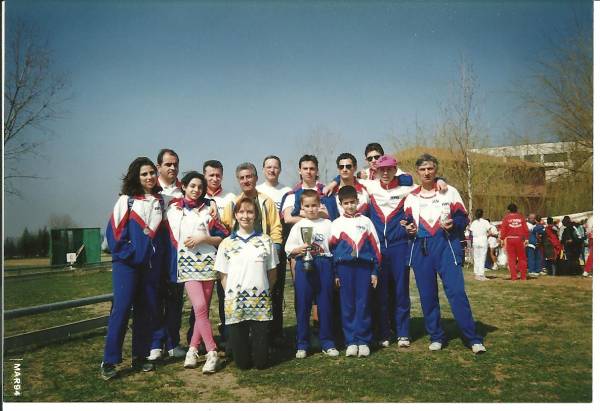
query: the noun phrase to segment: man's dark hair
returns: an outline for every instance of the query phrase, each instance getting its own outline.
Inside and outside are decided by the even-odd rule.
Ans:
[[[339,189],[338,194],[338,200],[341,205],[342,201],[351,198],[358,199],[358,195],[356,190],[354,186],[344,186]]]
[[[317,169],[318,169],[318,161],[317,157],[313,155],[305,154],[300,159],[298,163],[298,167],[301,168],[301,164],[304,162],[310,161],[314,163]]]
[[[368,143],[365,149],[365,158],[370,151],[376,151],[380,153],[380,155],[384,155],[385,154],[383,149],[381,145],[378,143]]]
[[[349,153],[343,153],[339,155],[336,160],[336,164],[339,165],[339,162],[344,159],[350,159],[352,163],[352,164],[355,168],[357,165],[357,160],[355,156],[353,154]]]
[[[223,171],[223,166],[221,162],[217,160],[208,160],[204,162],[203,167],[203,172],[206,173],[206,168],[208,167],[217,168],[221,170],[222,173]]]
[[[479,208],[480,209],[476,209],[475,214],[475,218],[478,219],[483,217],[484,213],[483,209]]]
[[[437,158],[430,154],[426,153],[423,154],[417,158],[416,163],[415,163],[417,168],[418,167],[422,165],[423,163],[428,162],[432,162],[436,168],[437,170],[439,164]]]
[[[279,167],[281,168],[281,161],[279,157],[275,155],[269,155],[265,157],[262,164],[263,168],[265,165],[267,160],[274,159],[279,163]]]
[[[547,220],[546,221],[548,225],[553,225],[554,223],[553,218],[551,217],[547,217]]]
[[[157,164],[160,165],[162,164],[164,155],[167,154],[169,154],[176,157],[178,162],[179,162],[179,158],[177,154],[174,150],[168,148],[164,148],[160,150],[157,157]]]
[[[513,213],[515,213],[517,212],[517,208],[516,204],[512,203],[511,203],[507,206],[507,210]]]

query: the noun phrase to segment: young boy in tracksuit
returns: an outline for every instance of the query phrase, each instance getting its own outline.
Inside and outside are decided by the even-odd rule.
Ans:
[[[306,217],[295,224],[292,228],[285,246],[286,255],[294,259],[295,269],[295,275],[294,279],[297,328],[297,349],[296,358],[305,358],[310,346],[310,318],[313,298],[316,297],[319,321],[319,339],[321,344],[322,352],[329,356],[334,357],[339,355],[334,342],[332,322],[332,306],[334,282],[332,260],[328,242],[331,235],[331,220],[319,218],[320,198],[318,191],[307,189],[300,195],[301,207]],[[309,243],[305,243],[302,238],[302,228],[312,228],[312,238]],[[303,259],[308,251],[312,257],[313,261],[305,265]]]
[[[331,231],[330,248],[333,254],[336,282],[340,287],[340,294],[342,318],[342,326],[347,347],[346,356],[366,356],[370,355],[369,344],[372,340],[371,317],[369,308],[370,288],[377,286],[377,275],[381,261],[381,256],[377,234],[372,222],[366,217],[357,212],[358,199],[356,189],[352,186],[343,186],[338,193],[338,198],[344,210],[344,214],[335,220],[332,224]]]
[[[476,334],[475,324],[465,289],[462,269],[463,253],[460,241],[468,222],[463,202],[457,190],[449,185],[446,193],[439,192],[434,183],[438,164],[437,159],[429,154],[423,154],[416,162],[417,170],[422,184],[408,195],[404,203],[405,213],[415,221],[407,226],[408,233],[415,236],[411,249],[410,260],[420,297],[427,332],[430,336],[429,350],[436,351],[441,349],[445,341],[445,335],[441,325],[441,318],[438,294],[438,272],[454,317],[465,339],[475,354],[486,351],[481,337]]]

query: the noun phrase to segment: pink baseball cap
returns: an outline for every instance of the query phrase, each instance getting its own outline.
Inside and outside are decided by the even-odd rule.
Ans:
[[[388,167],[397,167],[397,163],[396,159],[392,156],[386,155],[382,155],[377,161],[376,166],[377,168]]]

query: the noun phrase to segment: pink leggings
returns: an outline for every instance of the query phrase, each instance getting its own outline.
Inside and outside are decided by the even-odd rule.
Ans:
[[[201,341],[203,340],[207,351],[213,351],[218,348],[214,340],[211,325],[208,316],[214,281],[197,281],[193,280],[185,282],[185,288],[192,304],[195,315],[195,323],[192,337],[190,342],[190,346],[198,348]]]

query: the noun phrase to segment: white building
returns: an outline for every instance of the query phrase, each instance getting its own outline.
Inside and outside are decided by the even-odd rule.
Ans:
[[[473,152],[508,158],[517,158],[526,161],[544,164],[546,181],[551,181],[567,171],[572,167],[573,161],[570,157],[571,153],[575,152],[574,147],[575,142],[555,142],[553,143],[544,143],[530,144],[473,149]]]

